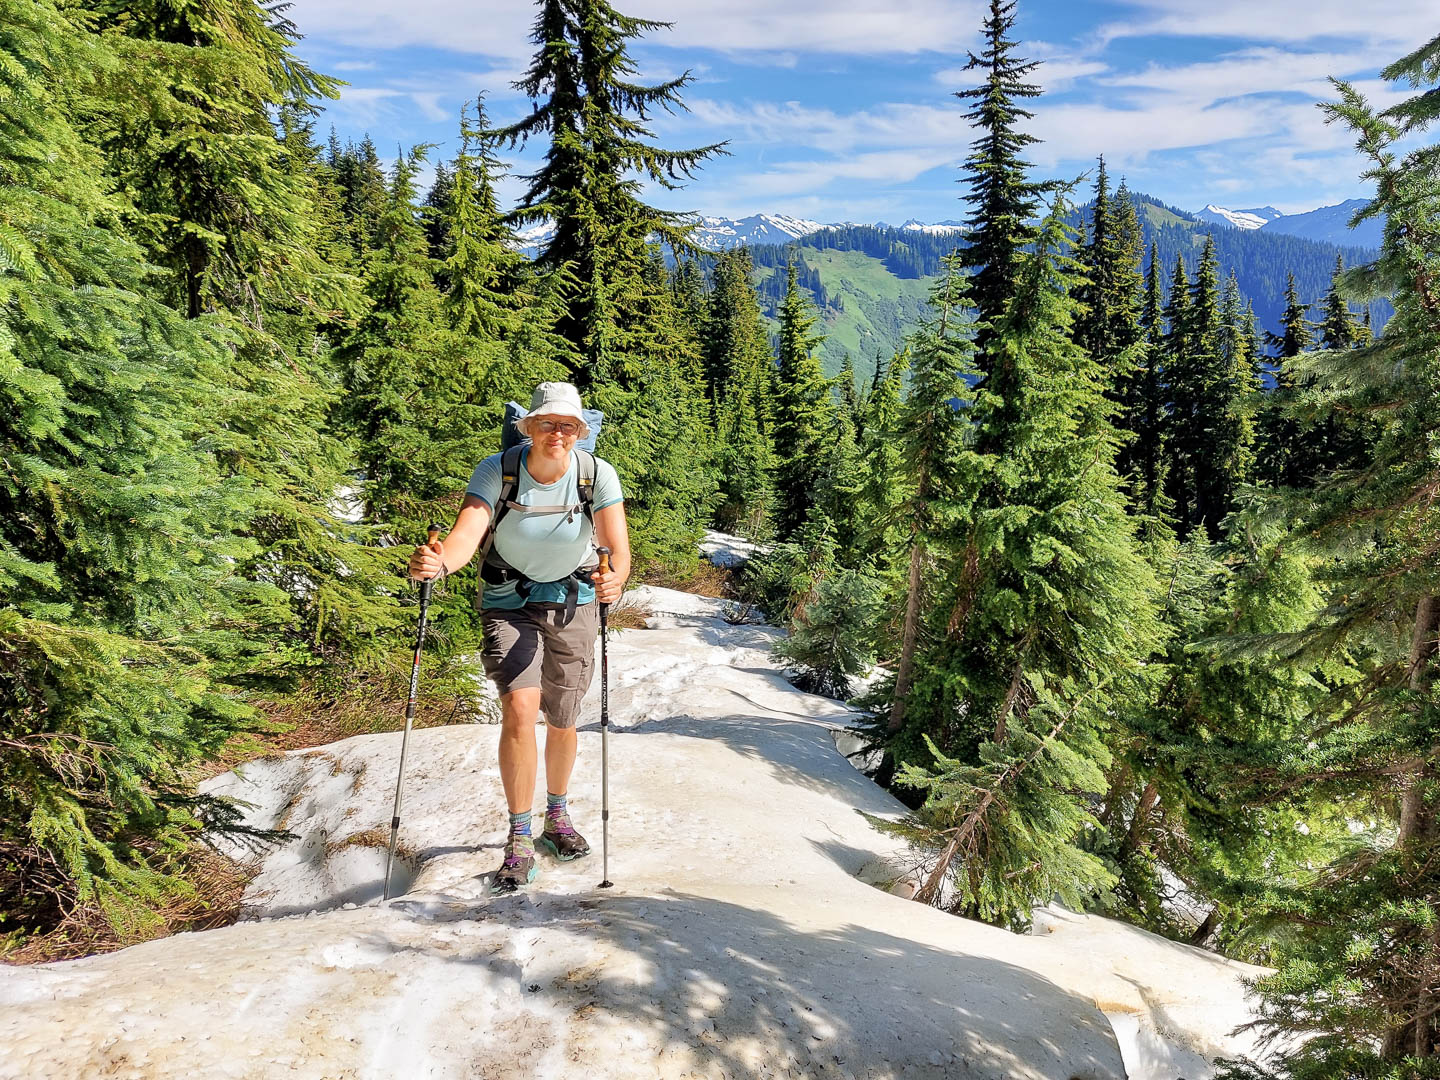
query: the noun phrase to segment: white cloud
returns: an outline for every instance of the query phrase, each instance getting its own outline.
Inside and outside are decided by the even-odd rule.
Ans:
[[[980,23],[982,4],[977,0],[892,0],[883,6],[867,0],[689,0],[680,8],[671,0],[630,0],[622,6],[627,15],[673,22],[673,28],[644,36],[647,43],[687,49],[704,48],[736,53],[807,51],[870,55],[959,50],[972,40]],[[388,0],[297,0],[293,16],[305,34],[355,46],[390,48],[421,45],[507,58],[528,57],[533,50],[529,38],[535,6],[515,0],[432,0],[400,7]]]
[[[1328,77],[1375,72],[1394,56],[1383,48],[1373,46],[1344,52],[1301,52],[1273,47],[1252,48],[1226,54],[1214,60],[1182,65],[1150,64],[1140,71],[1110,75],[1095,81],[1105,86],[1159,91],[1206,103],[1226,98],[1259,93],[1284,92],[1307,94],[1318,100],[1334,96]]]
[[[910,150],[967,144],[973,137],[958,105],[916,105],[901,103],[883,103],[847,114],[794,102],[751,102],[743,105],[699,98],[689,104],[692,115],[713,130],[779,147],[801,146],[847,155],[856,150],[905,148]]]
[[[1207,0],[1203,4],[1188,0],[1131,0],[1131,5],[1144,13],[1139,20],[1109,24],[1098,32],[1103,41],[1123,37],[1175,35],[1298,43],[1330,38],[1341,39],[1359,46],[1382,45],[1403,51],[1424,43],[1435,34],[1435,0],[1381,0],[1377,3],[1364,3],[1353,0],[1305,0],[1302,6],[1291,0]]]
[[[1080,80],[1109,71],[1111,65],[1093,56],[1082,55],[1048,43],[1027,41],[1021,45],[1025,56],[1041,61],[1028,80],[1040,86],[1047,93],[1061,93],[1069,90]],[[961,65],[944,68],[935,72],[934,79],[940,86],[952,91],[975,85],[978,74]]]

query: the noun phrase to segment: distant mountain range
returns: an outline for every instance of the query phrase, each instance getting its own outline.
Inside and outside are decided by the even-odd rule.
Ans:
[[[717,252],[739,247],[790,243],[823,230],[849,227],[856,223],[823,223],[786,215],[761,213],[738,219],[700,215],[694,217],[696,225],[691,237],[702,250]],[[899,226],[890,226],[883,222],[877,223],[878,228],[895,228],[902,232],[917,232],[935,235],[964,232],[964,224],[954,219],[928,224],[911,218]],[[518,232],[516,236],[519,250],[533,258],[553,234],[553,227],[545,222]]]
[[[1246,209],[1231,209],[1211,203],[1193,214],[1173,211],[1187,220],[1237,229],[1287,235],[1347,247],[1379,249],[1384,223],[1372,219],[1351,230],[1348,221],[1364,200],[1350,200],[1304,213],[1287,215],[1270,206]],[[822,222],[779,214],[758,213],[740,219],[695,214],[694,242],[703,250],[718,252],[736,247],[791,243],[825,230],[848,228],[857,222]],[[954,218],[928,224],[913,218],[896,227],[881,220],[872,224],[874,228],[941,236],[962,233],[967,226]],[[517,247],[532,258],[549,239],[554,229],[544,222],[517,233]]]
[[[825,223],[785,215],[760,213],[737,219],[696,214],[693,240],[703,251],[718,252],[744,245],[751,250],[762,308],[773,321],[784,292],[786,262],[796,261],[800,284],[818,306],[825,340],[820,347],[824,368],[833,375],[848,355],[862,380],[897,350],[927,312],[927,295],[943,256],[954,249],[967,227],[954,218],[930,223],[912,219],[897,226],[886,224]],[[1192,275],[1207,234],[1214,237],[1222,277],[1234,272],[1244,297],[1252,303],[1263,330],[1277,330],[1287,275],[1293,273],[1302,298],[1313,304],[1327,291],[1337,255],[1349,266],[1373,259],[1380,242],[1380,223],[1370,222],[1350,231],[1347,222],[1361,202],[1357,200],[1288,216],[1269,206],[1235,210],[1212,204],[1194,215],[1137,192],[1135,199],[1147,249],[1155,243],[1167,289],[1177,257],[1183,259]],[[532,258],[549,238],[551,227],[540,224],[517,235],[517,246]],[[1379,301],[1370,312],[1377,328],[1390,316],[1389,305]],[[1088,220],[1091,206],[1076,209],[1074,223]]]
[[[1366,200],[1355,199],[1299,214],[1286,215],[1269,206],[1246,210],[1233,210],[1211,204],[1192,215],[1200,221],[1250,230],[1262,229],[1272,234],[1276,233],[1345,246],[1379,248],[1382,239],[1383,221],[1371,218],[1353,229],[1349,227],[1349,220],[1358,209],[1366,205]]]

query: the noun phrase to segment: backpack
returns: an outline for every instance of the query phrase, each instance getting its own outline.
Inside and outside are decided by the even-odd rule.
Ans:
[[[506,404],[504,429],[502,435],[502,484],[495,511],[480,550],[479,573],[483,583],[493,585],[514,581],[518,595],[525,601],[536,582],[525,577],[493,549],[499,523],[512,510],[522,513],[566,513],[572,520],[575,513],[583,513],[593,529],[593,506],[597,459],[593,451],[603,417],[597,410],[582,410],[591,434],[576,444],[578,503],[571,505],[525,506],[514,501],[518,488],[524,450],[530,444],[513,425],[527,414],[516,402]],[[578,603],[578,591],[581,582],[589,583],[594,566],[581,566],[561,580],[566,584],[565,617],[567,622],[572,618]],[[483,587],[477,594],[475,603],[478,609],[483,600]]]

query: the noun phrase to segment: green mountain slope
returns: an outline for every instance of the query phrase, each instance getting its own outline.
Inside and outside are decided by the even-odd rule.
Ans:
[[[826,336],[821,348],[822,365],[828,376],[839,372],[847,355],[853,360],[859,380],[872,379],[878,358],[889,359],[924,316],[932,279],[928,277],[901,278],[895,275],[880,258],[853,250],[806,250],[799,256],[806,267],[818,274],[824,288],[818,305],[821,317],[815,329]],[[773,336],[778,333],[776,292],[783,293],[785,274],[783,265],[758,267],[754,274]],[[809,289],[812,299],[817,299],[816,290]]]

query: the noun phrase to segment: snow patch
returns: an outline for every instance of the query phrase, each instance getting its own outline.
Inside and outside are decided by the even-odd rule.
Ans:
[[[581,708],[579,761],[570,786],[572,813],[596,852],[571,864],[544,859],[537,883],[518,896],[489,897],[484,876],[497,865],[507,822],[491,726],[455,725],[411,732],[399,840],[414,877],[388,905],[364,902],[378,893],[402,736],[369,734],[259,762],[206,783],[205,791],[246,799],[251,824],[288,828],[298,839],[267,854],[245,899],[252,917],[231,927],[148,942],[117,953],[42,967],[0,969],[0,1080],[99,1076],[250,1078],[543,1076],[547,1078],[775,1076],[1024,1080],[1205,1080],[1214,1054],[1254,1053],[1253,1040],[1228,1033],[1252,1015],[1241,980],[1260,971],[1108,920],[1050,908],[1037,915],[1035,934],[1020,936],[921,906],[872,887],[915,858],[903,844],[872,829],[858,811],[894,819],[906,808],[851,767],[835,744],[855,714],[840,702],[795,691],[768,655],[779,629],[726,623],[721,601],[653,587],[635,591],[652,613],[650,628],[610,632],[610,728],[601,735],[598,679]],[[602,744],[608,756],[608,844],[600,826]],[[615,888],[598,891],[603,856]]]
[[[741,565],[757,554],[768,554],[771,550],[771,546],[762,544],[740,537],[711,530],[707,531],[699,546],[701,555],[718,567],[731,568]]]

